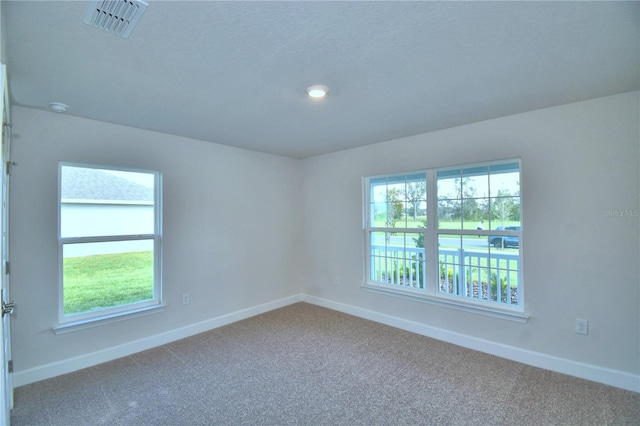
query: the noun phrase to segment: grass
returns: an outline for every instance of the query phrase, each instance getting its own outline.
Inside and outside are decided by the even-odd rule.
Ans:
[[[424,227],[426,216],[418,216],[416,220],[411,217],[406,218],[406,227],[411,228],[420,228]],[[440,220],[438,223],[439,229],[446,229],[459,230],[461,222],[459,221],[450,221]],[[496,219],[492,221],[491,228],[494,229],[498,226],[507,226],[520,225],[520,221],[513,221],[509,220],[501,221]],[[470,230],[476,230],[479,221],[465,221],[461,229]],[[385,220],[381,218],[376,218],[374,225],[376,227],[386,227]],[[396,226],[399,230],[405,227],[404,217],[403,219],[397,221]],[[489,223],[486,219],[484,222],[485,230],[489,229]]]
[[[154,281],[153,251],[96,255],[83,257],[65,258],[63,266],[64,282],[63,294],[64,302],[64,314],[69,315],[113,307],[153,299]]]

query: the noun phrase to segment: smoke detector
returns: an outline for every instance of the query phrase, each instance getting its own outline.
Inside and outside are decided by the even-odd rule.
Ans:
[[[91,0],[87,6],[83,22],[89,25],[114,34],[127,39],[131,33],[148,6],[148,4],[139,0]]]
[[[48,104],[51,110],[57,113],[63,113],[67,111],[68,107],[67,105],[59,102],[52,102]]]

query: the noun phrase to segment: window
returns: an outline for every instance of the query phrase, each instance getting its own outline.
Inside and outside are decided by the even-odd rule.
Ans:
[[[59,236],[58,240],[60,269],[59,321],[61,325],[83,323],[99,319],[106,319],[152,309],[161,305],[161,226],[160,222],[161,202],[161,175],[156,172],[118,169],[67,163],[59,163]]]
[[[423,228],[426,224],[426,173],[374,178],[370,179],[369,226],[370,279],[371,281],[411,288],[425,289],[425,257]]]
[[[428,170],[397,175],[365,178],[365,201],[366,281],[363,287],[387,292],[486,310],[523,312],[522,268],[521,264],[522,230],[520,191],[520,160],[511,160],[503,162]]]

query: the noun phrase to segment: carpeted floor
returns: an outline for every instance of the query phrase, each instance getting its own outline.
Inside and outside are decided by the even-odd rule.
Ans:
[[[572,425],[640,425],[640,394],[539,369],[470,350],[305,303],[299,303],[183,340],[97,366],[16,389],[12,421],[13,425],[274,425]]]

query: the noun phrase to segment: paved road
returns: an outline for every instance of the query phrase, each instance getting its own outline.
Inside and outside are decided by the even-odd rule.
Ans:
[[[483,248],[487,249],[489,247],[487,237],[464,237],[463,242],[465,248]],[[458,246],[461,241],[457,238],[453,238],[441,237],[439,240],[440,245],[445,246]],[[404,240],[402,236],[395,235],[390,237],[390,245],[402,247],[404,244]],[[380,237],[373,241],[373,245],[384,245],[384,238]],[[410,237],[407,242],[407,246],[414,247],[413,239]]]

